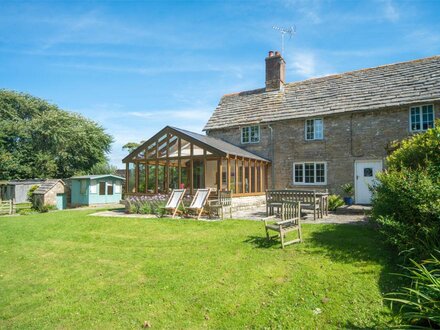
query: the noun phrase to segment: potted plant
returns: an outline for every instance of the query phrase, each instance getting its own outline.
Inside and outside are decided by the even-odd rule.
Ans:
[[[344,193],[344,203],[349,206],[353,204],[353,192],[354,188],[352,184],[351,183],[347,183],[341,186],[341,187]]]

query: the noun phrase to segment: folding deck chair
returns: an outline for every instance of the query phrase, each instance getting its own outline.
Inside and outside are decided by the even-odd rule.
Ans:
[[[296,201],[297,202],[287,201],[283,201],[281,207],[281,221],[278,221],[273,224],[269,224],[267,220],[272,219],[276,216],[264,218],[266,236],[268,240],[271,238],[269,234],[269,230],[278,232],[281,242],[282,248],[288,245],[302,242],[302,235],[300,222],[301,208],[301,203]],[[298,238],[289,241],[285,241],[287,233],[292,231],[297,231]],[[277,237],[277,235],[273,237]]]
[[[197,219],[199,219],[203,211],[208,199],[211,190],[209,189],[197,189],[197,190],[192,201],[190,206],[186,208],[186,211],[193,212],[196,216],[197,214]]]
[[[179,210],[178,209],[183,200],[186,189],[173,189],[167,202],[167,203],[163,209],[169,212],[169,214],[172,214],[173,219]]]

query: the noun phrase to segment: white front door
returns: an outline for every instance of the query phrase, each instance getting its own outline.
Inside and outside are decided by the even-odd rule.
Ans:
[[[369,188],[374,182],[377,173],[382,170],[382,160],[370,160],[366,161],[355,161],[355,204],[371,204],[371,192]]]

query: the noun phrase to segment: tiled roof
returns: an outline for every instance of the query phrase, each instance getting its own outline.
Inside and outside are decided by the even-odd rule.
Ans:
[[[264,88],[250,91],[224,95],[216,109],[203,130],[223,128],[258,123],[266,123],[288,119],[327,115],[345,112],[372,110],[405,105],[421,102],[429,102],[440,99],[440,55],[422,59],[355,71],[297,82],[285,84],[283,91],[276,91],[266,92]]]
[[[34,191],[34,194],[44,194],[48,192],[50,190],[59,182],[61,182],[64,186],[64,182],[62,180],[58,179],[49,179],[45,181]]]

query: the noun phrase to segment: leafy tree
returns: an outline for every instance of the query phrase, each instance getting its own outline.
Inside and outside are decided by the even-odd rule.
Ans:
[[[133,151],[143,143],[145,141],[141,141],[141,143],[131,142],[126,143],[122,148],[123,150],[127,150],[129,154],[130,153]]]
[[[86,174],[92,175],[111,174],[116,175],[117,173],[117,167],[108,163],[109,162],[104,162],[102,163],[98,163],[93,166]]]
[[[105,162],[107,153],[112,142],[112,137],[105,133],[104,129],[96,123],[78,114],[62,110],[58,107],[43,100],[27,94],[4,90],[0,90],[0,179],[19,179],[41,177],[68,177],[82,171],[89,171],[95,164]]]

